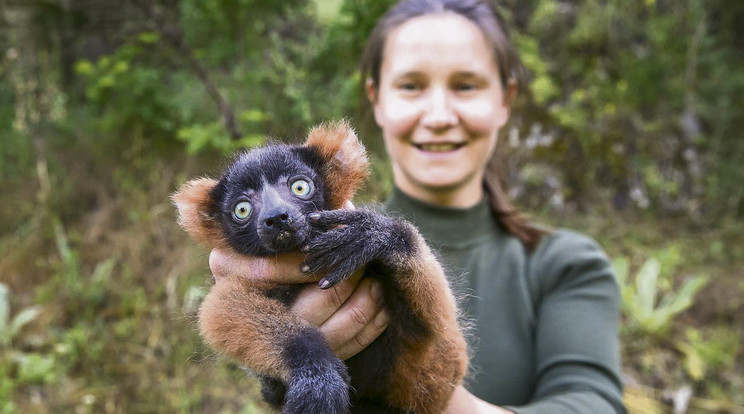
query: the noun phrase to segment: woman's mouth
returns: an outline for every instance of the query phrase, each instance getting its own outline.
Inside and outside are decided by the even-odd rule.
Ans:
[[[420,150],[425,152],[440,153],[451,152],[463,147],[466,143],[427,143],[425,144],[413,144],[416,148]]]

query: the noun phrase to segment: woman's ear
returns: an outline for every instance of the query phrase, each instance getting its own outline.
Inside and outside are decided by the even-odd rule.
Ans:
[[[506,88],[503,95],[504,101],[504,105],[510,107],[514,102],[516,98],[518,89],[517,86],[517,82],[515,78],[510,78],[507,82]]]
[[[517,84],[516,80],[512,78],[507,83],[502,93],[502,99],[500,111],[498,111],[499,116],[498,121],[499,127],[503,127],[509,119],[511,110],[511,106],[516,98],[517,92]]]
[[[378,101],[379,95],[379,91],[378,87],[375,83],[372,78],[368,78],[365,83],[365,88],[366,94],[372,108],[374,118],[377,124],[380,125],[380,118]]]
[[[377,89],[373,79],[369,78],[368,78],[365,83],[365,89],[367,97],[371,104],[373,105],[376,103],[377,97]]]

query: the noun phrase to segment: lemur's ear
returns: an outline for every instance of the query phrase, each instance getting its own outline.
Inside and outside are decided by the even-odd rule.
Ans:
[[[208,178],[202,178],[187,182],[181,186],[177,192],[172,195],[171,199],[178,211],[178,224],[187,231],[193,239],[199,243],[211,248],[227,246],[221,225],[215,214],[215,203],[211,194],[218,182]]]
[[[312,129],[305,145],[316,149],[325,161],[325,168],[323,172],[325,184],[329,189],[328,193],[332,197],[329,201],[331,208],[336,209],[340,208],[346,200],[350,200],[368,174],[368,162],[365,149],[346,120],[343,120],[320,125]]]

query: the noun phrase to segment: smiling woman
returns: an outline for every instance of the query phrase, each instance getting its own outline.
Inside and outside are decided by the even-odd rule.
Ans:
[[[395,182],[399,189],[420,200],[453,207],[472,207],[483,197],[483,180],[485,168],[495,149],[499,130],[507,122],[513,87],[504,93],[493,53],[481,31],[464,17],[454,13],[447,13],[420,17],[409,21],[391,32],[383,50],[384,58],[378,83],[371,79],[367,83],[367,94],[374,107],[375,120],[382,129],[386,147],[392,161]]]

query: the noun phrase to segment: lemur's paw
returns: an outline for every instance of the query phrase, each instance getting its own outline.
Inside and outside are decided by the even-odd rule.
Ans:
[[[369,210],[361,209],[357,210],[336,210],[314,213],[308,216],[308,220],[314,228],[320,231],[313,234],[303,248],[306,258],[301,271],[308,273],[326,273],[325,277],[319,283],[320,288],[329,288],[344,279],[349,277],[355,270],[380,257],[385,247],[385,240],[390,238],[388,219]]]
[[[282,414],[317,414],[321,413],[336,414],[348,414],[350,407],[348,377],[345,365],[339,361],[334,369],[325,369],[322,375],[297,375],[291,379],[285,398]]]

